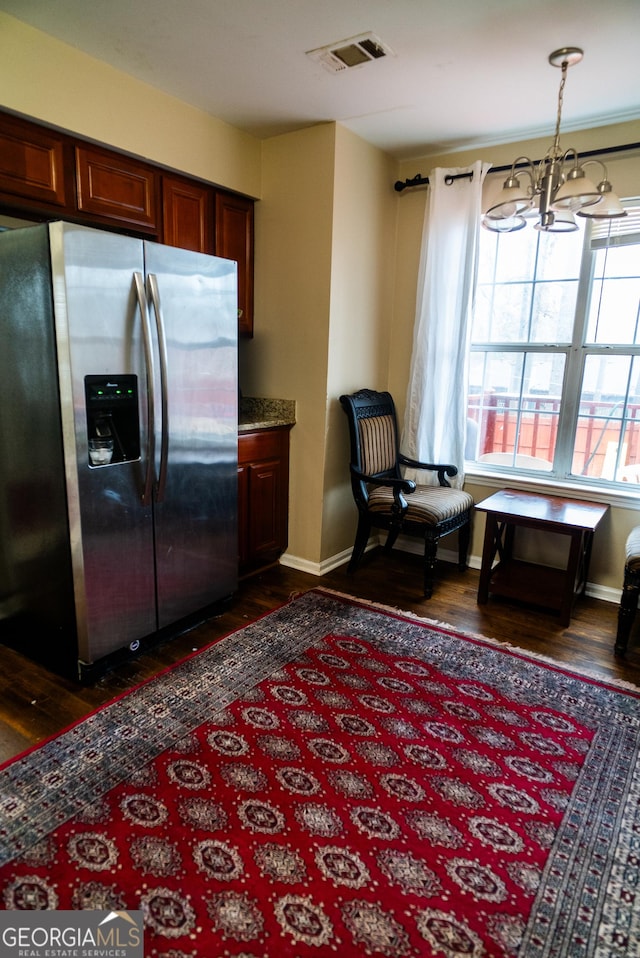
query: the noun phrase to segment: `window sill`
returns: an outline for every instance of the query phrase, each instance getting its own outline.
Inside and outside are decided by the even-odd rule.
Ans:
[[[636,492],[633,486],[628,491],[579,481],[561,480],[557,478],[518,474],[504,471],[483,469],[475,464],[466,464],[465,469],[465,483],[476,483],[501,489],[507,487],[525,491],[542,492],[568,497],[583,498],[596,502],[601,502],[612,506],[640,511],[640,485]]]

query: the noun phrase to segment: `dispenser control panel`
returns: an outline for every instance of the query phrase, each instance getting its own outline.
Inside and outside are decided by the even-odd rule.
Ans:
[[[88,458],[90,466],[102,466],[120,462],[132,461],[140,458],[140,435],[137,375],[123,374],[112,376],[85,375],[85,390],[88,446]]]
[[[87,401],[87,406],[93,406],[97,407],[115,404],[119,405],[129,402],[137,402],[137,377],[130,375],[116,377],[103,377],[89,376],[85,377],[85,386]]]

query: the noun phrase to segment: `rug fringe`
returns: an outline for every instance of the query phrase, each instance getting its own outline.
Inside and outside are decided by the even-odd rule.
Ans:
[[[470,639],[503,648],[551,667],[561,669],[578,677],[586,678],[613,686],[619,689],[637,693],[640,691],[640,686],[625,680],[616,678],[587,669],[581,668],[541,653],[530,651],[507,641],[462,629],[450,623],[435,619],[424,617],[412,612],[396,607],[357,597],[321,586],[307,591],[324,594],[378,611],[446,630]]]
[[[288,598],[288,602],[291,602],[305,594],[305,591],[312,591],[314,590],[304,590],[304,591],[294,590],[289,594]]]

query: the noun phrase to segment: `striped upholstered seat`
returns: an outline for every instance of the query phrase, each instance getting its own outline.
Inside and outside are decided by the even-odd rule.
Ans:
[[[422,522],[431,525],[457,517],[461,512],[469,509],[473,504],[473,500],[468,493],[447,487],[417,486],[415,491],[407,497],[407,510],[405,515],[406,521]],[[393,508],[394,500],[394,495],[392,491],[386,488],[377,486],[371,490],[369,496],[369,512],[374,513],[387,513]]]
[[[452,488],[447,479],[458,474],[455,465],[418,463],[405,457],[399,452],[396,415],[393,400],[389,393],[364,389],[354,394],[341,396],[340,401],[348,417],[351,443],[351,460],[350,467],[352,488],[359,515],[356,538],[348,570],[355,570],[364,552],[373,528],[387,531],[385,549],[390,551],[398,535],[418,536],[424,540],[424,593],[427,598],[432,595],[438,541],[442,536],[457,530],[459,567],[461,571],[466,570],[473,499],[468,493]],[[402,477],[401,466],[409,466],[430,471],[437,476],[438,485],[419,485]]]
[[[615,649],[615,653],[624,656],[637,610],[640,591],[640,524],[632,529],[627,538],[625,546],[625,561],[623,586],[618,613],[618,622]]]
[[[640,525],[634,528],[629,534],[625,546],[625,565],[631,572],[640,572]]]

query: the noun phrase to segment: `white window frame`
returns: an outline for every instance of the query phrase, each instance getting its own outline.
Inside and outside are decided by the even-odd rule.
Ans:
[[[594,477],[579,476],[571,472],[575,437],[579,413],[581,385],[586,358],[590,355],[607,355],[640,356],[640,344],[586,343],[586,336],[595,265],[594,244],[603,244],[616,245],[615,240],[604,240],[609,229],[614,237],[617,230],[622,229],[622,242],[640,243],[640,198],[624,200],[624,205],[629,208],[629,216],[611,223],[583,218],[583,246],[571,341],[552,344],[524,341],[470,343],[470,351],[485,353],[514,353],[520,355],[531,353],[564,354],[566,363],[561,398],[556,447],[552,470],[548,472],[504,464],[494,465],[474,459],[465,461],[465,474],[471,478],[477,477],[505,479],[517,486],[554,486],[565,492],[589,491],[612,502],[612,497],[623,499],[640,499],[640,485]],[[510,238],[508,234],[500,237],[500,250],[504,249]],[[640,276],[640,256],[637,275]]]

